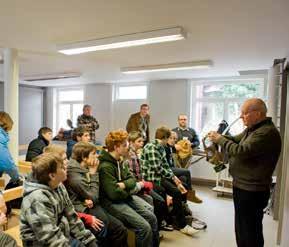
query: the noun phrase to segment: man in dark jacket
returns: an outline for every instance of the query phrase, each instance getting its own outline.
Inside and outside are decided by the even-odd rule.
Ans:
[[[266,117],[267,109],[265,104],[261,99],[255,98],[246,100],[241,109],[241,117],[244,123],[247,128],[240,134],[235,136],[223,136],[213,130],[208,134],[209,138],[215,143],[221,146],[229,154],[230,173],[233,178],[233,195],[235,210],[235,225],[236,239],[238,247],[264,247],[264,241],[262,229],[263,211],[268,202],[270,194],[270,187],[272,179],[272,175],[277,163],[281,149],[281,138],[277,129],[270,118]]]
[[[43,153],[43,149],[47,146],[48,146],[52,139],[52,131],[50,128],[46,127],[43,127],[39,129],[38,133],[38,137],[29,143],[29,144],[26,156],[26,161],[32,161],[32,159]]]
[[[105,141],[108,152],[103,150],[99,158],[100,162],[99,172],[100,176],[100,190],[102,203],[108,212],[123,222],[124,225],[135,231],[136,239],[136,247],[155,247],[159,246],[159,237],[157,219],[153,212],[153,207],[138,196],[130,194],[130,191],[134,189],[136,185],[136,180],[126,167],[123,167],[121,161],[121,157],[127,155],[128,151],[128,135],[126,131],[120,130],[116,131],[113,131],[108,134]]]
[[[89,228],[95,235],[99,241],[99,246],[123,247],[127,246],[127,231],[123,224],[117,219],[106,212],[99,204],[99,176],[97,171],[98,165],[98,161],[96,153],[96,147],[90,143],[78,142],[73,148],[72,157],[69,162],[67,172],[67,179],[65,183],[71,200],[77,212],[85,213],[96,217],[98,223],[95,228]]]
[[[150,119],[149,110],[149,106],[146,104],[142,104],[140,107],[140,112],[135,113],[131,115],[127,123],[126,128],[127,132],[129,133],[132,131],[139,131],[142,135],[144,141],[144,145],[149,142],[149,127]]]

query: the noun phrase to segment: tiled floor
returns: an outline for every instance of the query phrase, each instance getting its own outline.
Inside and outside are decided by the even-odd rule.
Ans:
[[[221,197],[217,197],[215,193],[210,188],[202,187],[195,187],[199,196],[205,201],[201,204],[190,203],[190,207],[193,211],[194,215],[201,220],[205,221],[208,225],[207,230],[199,232],[197,236],[192,237],[186,236],[178,231],[168,232],[164,232],[164,238],[161,242],[161,247],[184,247],[188,246],[199,247],[235,247],[234,222],[234,211],[232,199]],[[273,220],[271,216],[265,215],[263,221],[264,229],[265,247],[276,247],[276,235],[278,223]]]

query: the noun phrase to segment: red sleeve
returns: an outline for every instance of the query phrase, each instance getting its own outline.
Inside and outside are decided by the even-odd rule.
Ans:
[[[92,225],[93,220],[93,216],[88,214],[77,212],[78,217],[82,220],[83,220],[85,225],[90,226]]]

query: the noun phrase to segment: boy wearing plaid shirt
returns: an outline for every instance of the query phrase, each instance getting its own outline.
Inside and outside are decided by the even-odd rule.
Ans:
[[[165,146],[171,133],[170,129],[166,127],[161,127],[156,130],[155,140],[147,144],[144,148],[140,159],[141,163],[142,177],[143,175],[144,180],[154,182],[154,190],[158,187],[162,188],[167,194],[173,198],[173,212],[176,217],[176,227],[183,233],[192,236],[199,231],[186,224],[185,214],[184,210],[182,206],[182,202],[184,198],[186,192],[180,180],[175,176],[168,163],[166,157]]]

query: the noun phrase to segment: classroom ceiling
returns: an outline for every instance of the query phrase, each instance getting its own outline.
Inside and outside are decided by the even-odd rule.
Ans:
[[[52,0],[48,1],[30,0],[10,0],[1,2],[0,11],[0,48],[12,47],[19,51],[20,73],[21,77],[69,72],[78,72],[82,74],[81,78],[52,81],[31,82],[27,84],[40,86],[65,85],[88,83],[123,82],[183,78],[198,78],[232,76],[239,75],[238,71],[257,70],[268,69],[272,64],[274,58],[281,58],[289,55],[289,34],[288,30],[289,16],[289,0],[204,0],[200,1],[188,0],[177,1],[167,0],[107,0],[103,1],[95,0],[80,1],[76,0]],[[74,42],[166,28],[177,26],[183,27],[187,33],[187,39],[179,41],[135,47],[93,52],[80,55],[68,56],[58,53],[56,49],[56,44],[69,43]],[[183,62],[209,59],[213,61],[214,65],[212,69],[202,70],[171,72],[156,72],[148,74],[126,75],[121,74],[120,67],[126,67]],[[3,65],[0,65],[0,73],[3,77]]]

